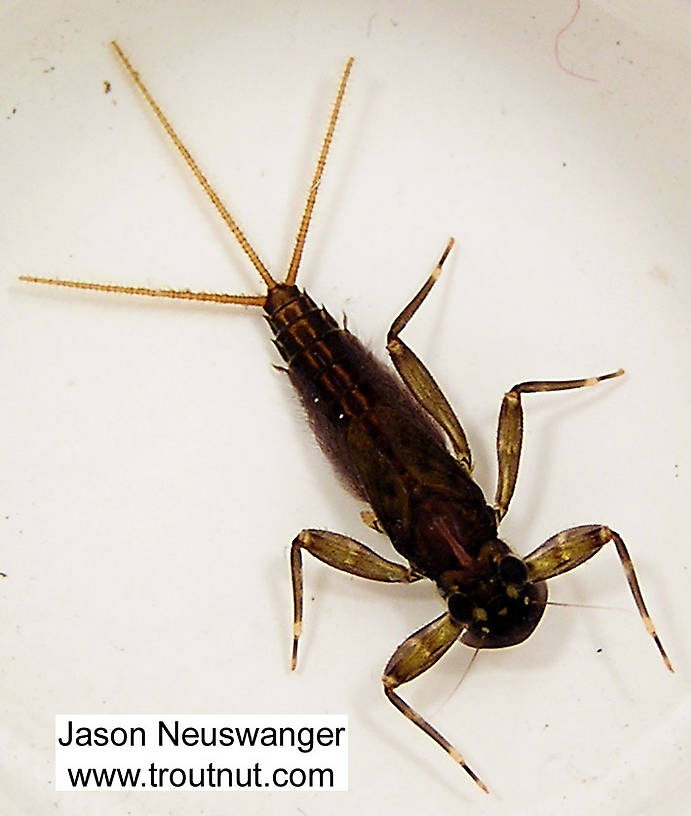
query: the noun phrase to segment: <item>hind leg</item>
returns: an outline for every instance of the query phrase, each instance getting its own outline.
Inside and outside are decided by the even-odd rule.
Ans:
[[[472,469],[471,454],[464,430],[445,396],[428,370],[420,360],[398,336],[423,302],[440,276],[443,265],[455,241],[451,239],[432,273],[419,291],[394,321],[387,335],[387,347],[393,363],[404,382],[423,409],[438,422],[449,438],[459,460],[470,473]]]

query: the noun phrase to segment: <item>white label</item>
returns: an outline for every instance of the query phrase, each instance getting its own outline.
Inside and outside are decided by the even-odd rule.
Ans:
[[[344,791],[348,789],[348,750],[347,715],[57,715],[56,720],[56,790],[226,790],[296,790]]]

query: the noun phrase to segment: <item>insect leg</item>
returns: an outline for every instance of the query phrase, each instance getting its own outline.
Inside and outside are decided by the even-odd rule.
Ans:
[[[620,369],[615,372],[595,377],[575,380],[557,381],[533,381],[517,384],[504,395],[500,412],[497,435],[498,480],[494,506],[498,523],[505,515],[516,486],[523,436],[523,413],[521,399],[523,393],[558,391],[580,388],[594,385],[600,382],[623,375],[625,370]]]
[[[468,765],[462,756],[454,746],[395,692],[397,687],[415,678],[434,665],[459,638],[463,632],[464,627],[454,622],[449,615],[445,613],[410,636],[399,645],[386,666],[382,679],[386,696],[397,709],[437,743],[455,761],[463,767],[481,789],[487,793],[488,789],[485,785]]]
[[[454,243],[453,237],[449,242],[434,270],[420,290],[394,321],[387,335],[387,347],[393,363],[402,379],[420,405],[435,419],[447,434],[459,460],[471,471],[472,467],[471,455],[465,433],[448,401],[428,370],[420,360],[398,336],[425,299],[440,276],[443,265]]]
[[[308,529],[303,531],[294,539],[291,549],[291,568],[294,616],[291,668],[295,670],[297,663],[298,642],[302,631],[303,603],[303,579],[301,550],[304,549],[323,562],[341,571],[372,580],[391,583],[409,583],[419,580],[420,576],[414,573],[410,568],[387,560],[356,540],[337,533],[321,530]]]
[[[567,529],[551,537],[524,559],[530,579],[534,581],[543,581],[579,566],[593,556],[610,540],[614,543],[639,613],[647,631],[653,639],[667,668],[673,673],[673,668],[657,634],[651,618],[644,601],[631,558],[623,541],[617,533],[603,525],[584,525]]]
[[[383,534],[387,534],[373,511],[367,509],[360,512],[360,517],[364,524],[376,532]]]

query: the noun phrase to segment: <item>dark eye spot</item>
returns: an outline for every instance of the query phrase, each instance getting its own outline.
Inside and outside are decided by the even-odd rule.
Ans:
[[[512,555],[508,555],[501,559],[498,571],[501,579],[505,584],[516,584],[521,586],[525,584],[527,580],[527,569],[522,559]]]
[[[453,594],[448,599],[448,609],[452,618],[458,622],[463,623],[471,622],[474,606],[473,602],[466,596],[461,594]]]

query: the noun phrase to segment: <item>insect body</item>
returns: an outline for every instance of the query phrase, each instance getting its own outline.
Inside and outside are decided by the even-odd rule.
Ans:
[[[596,377],[562,381],[525,382],[512,387],[503,398],[497,434],[498,484],[493,505],[488,504],[479,486],[473,480],[471,455],[464,431],[433,377],[399,336],[435,284],[454,241],[450,240],[431,276],[390,327],[386,345],[397,373],[384,366],[348,331],[294,285],[316,197],[352,63],[346,65],[304,211],[288,272],[281,283],[272,277],[197,166],[117,44],[112,43],[119,57],[267,286],[267,295],[243,295],[163,290],[30,278],[23,280],[104,291],[236,304],[263,308],[287,372],[304,405],[317,438],[351,490],[371,506],[370,524],[386,534],[407,565],[386,560],[357,540],[327,530],[305,529],[294,539],[291,550],[294,621],[292,665],[295,669],[303,614],[302,550],[337,569],[375,581],[409,583],[424,578],[434,581],[445,604],[445,612],[405,640],[395,651],[384,670],[383,685],[387,699],[458,762],[484,791],[488,790],[454,746],[404,701],[396,690],[434,665],[457,640],[475,649],[504,647],[520,643],[530,635],[542,617],[547,600],[546,580],[584,563],[610,541],[614,543],[640,615],[669,669],[673,670],[645,606],[630,557],[620,536],[606,526],[593,524],[566,529],[546,541],[526,557],[520,557],[498,536],[498,526],[508,509],[517,479],[523,432],[522,394],[583,388],[622,375],[622,370]]]

